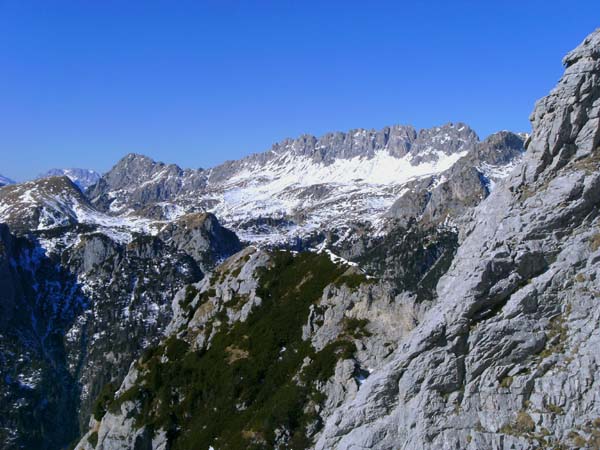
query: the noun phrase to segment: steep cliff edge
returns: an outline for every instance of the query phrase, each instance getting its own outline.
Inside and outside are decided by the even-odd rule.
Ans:
[[[329,417],[316,449],[428,449],[451,448],[472,449],[597,448],[600,444],[599,358],[600,228],[600,147],[600,29],[564,58],[566,70],[556,89],[537,103],[531,118],[534,129],[523,165],[473,212],[473,221],[448,273],[438,282],[438,303],[385,367],[368,378],[355,397]]]

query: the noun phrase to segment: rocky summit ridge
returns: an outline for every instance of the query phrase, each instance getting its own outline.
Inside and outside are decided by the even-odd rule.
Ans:
[[[154,219],[170,219],[189,211],[210,211],[247,242],[265,245],[290,245],[311,235],[313,240],[322,240],[326,232],[344,233],[355,223],[364,223],[380,230],[385,215],[400,195],[416,189],[421,193],[423,185],[441,184],[448,178],[443,175],[466,156],[471,155],[461,164],[475,165],[473,174],[477,174],[478,189],[485,196],[495,182],[502,178],[519,159],[523,149],[524,137],[510,133],[512,137],[495,146],[496,139],[492,137],[481,143],[473,130],[463,123],[456,123],[418,131],[409,126],[387,127],[379,131],[358,129],[345,133],[330,133],[318,138],[307,135],[277,143],[267,152],[255,154],[237,161],[230,161],[211,169],[184,170],[172,164],[157,163],[142,155],[130,154],[121,160],[88,191],[91,201],[98,209],[114,215],[131,214]]]

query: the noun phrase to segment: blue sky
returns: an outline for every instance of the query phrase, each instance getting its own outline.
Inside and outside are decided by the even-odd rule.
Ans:
[[[207,167],[268,148],[273,142],[305,133],[316,134],[359,127],[378,128],[397,122],[423,128],[451,121],[466,121],[483,137],[499,129],[529,131],[528,118],[535,100],[548,92],[562,74],[561,57],[600,24],[600,1],[433,1],[425,2],[283,1],[220,1],[0,0],[0,173],[22,181],[52,167],[83,167],[106,171],[125,153],[136,152],[186,167]]]

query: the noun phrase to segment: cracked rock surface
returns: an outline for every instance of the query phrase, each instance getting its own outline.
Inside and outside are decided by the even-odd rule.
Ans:
[[[336,410],[328,420],[315,448],[320,449],[471,449],[598,448],[600,441],[599,361],[600,227],[598,208],[600,200],[600,122],[600,29],[564,58],[565,72],[555,90],[538,102],[531,117],[533,132],[522,165],[475,209],[451,268],[437,286],[438,302],[384,367],[369,376],[354,398]]]

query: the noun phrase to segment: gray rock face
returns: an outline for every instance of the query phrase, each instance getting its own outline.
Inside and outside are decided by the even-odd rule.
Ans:
[[[427,225],[454,224],[461,224],[465,215],[490,194],[496,183],[505,178],[521,159],[524,148],[525,137],[509,132],[500,132],[490,136],[485,140],[475,145],[470,152],[444,173],[415,180],[407,184],[404,191],[388,211],[387,215],[405,226],[412,218]]]
[[[411,162],[416,165],[423,162],[429,162],[434,161],[439,157],[438,152],[448,155],[458,152],[471,150],[479,140],[475,132],[465,124],[461,123],[455,124],[447,124],[441,127],[436,127],[429,129],[424,129],[419,131],[418,136],[411,149]]]
[[[287,139],[274,145],[271,150],[274,154],[288,153],[300,156],[309,156],[314,162],[330,164],[337,159],[350,159],[356,157],[363,157],[372,158],[377,150],[384,150],[397,157],[405,156],[410,150],[417,137],[417,132],[413,127],[409,126],[395,125],[397,126],[386,127],[379,131],[360,129],[351,130],[346,133],[340,132],[328,133],[319,138],[309,135],[304,135],[296,139]],[[260,157],[257,155],[250,158]]]
[[[231,231],[221,226],[215,216],[209,213],[192,213],[181,217],[167,224],[160,232],[158,236],[165,242],[193,257],[198,263],[203,271],[209,271],[226,258],[241,250],[242,246],[237,236]]]
[[[438,284],[438,302],[384,368],[369,376],[354,398],[336,411],[328,420],[315,448],[326,449],[468,448],[472,449],[597,448],[600,423],[598,352],[600,337],[597,325],[600,260],[600,222],[597,205],[600,200],[600,121],[600,30],[592,34],[565,58],[566,73],[549,96],[538,102],[532,115],[533,133],[522,167],[477,207],[451,268]]]

